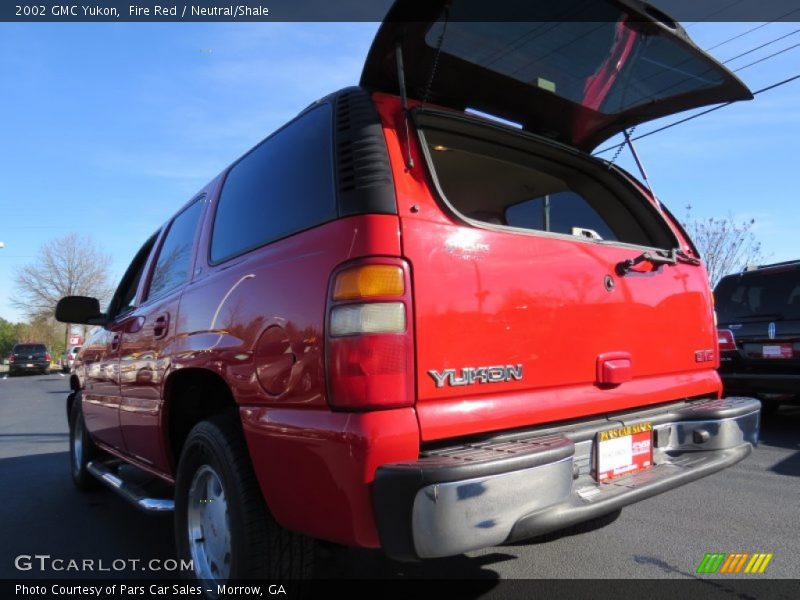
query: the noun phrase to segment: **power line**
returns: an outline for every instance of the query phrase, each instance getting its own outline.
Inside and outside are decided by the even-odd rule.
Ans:
[[[766,26],[772,24],[772,21],[763,23],[753,28],[747,30],[739,34],[726,39],[706,49],[707,52],[711,52],[710,51],[753,32]]]
[[[686,82],[698,77],[698,75],[690,75],[659,90],[650,94],[649,99],[655,99],[663,97],[664,93],[682,85]],[[761,58],[753,62],[733,70],[733,72],[737,72],[791,50],[799,46],[800,44],[796,44]],[[722,64],[728,63],[739,57],[744,56],[800,31],[799,29],[774,39],[757,47],[748,50],[739,55],[723,61]],[[716,67],[712,65],[699,75],[701,77],[714,71]],[[688,58],[674,67],[680,67],[681,65],[689,63],[691,59]],[[660,75],[656,73],[642,80],[646,81]]]
[[[769,55],[761,58],[755,61],[734,70],[734,72],[738,72],[747,68],[765,61],[769,59],[789,51],[798,47],[800,47],[800,43],[798,43]]]
[[[669,128],[709,113],[729,105],[734,102],[727,102],[673,123],[631,139],[633,141],[646,137],[652,134]],[[800,47],[800,43],[779,50],[733,70],[733,72],[738,72],[765,61],[785,53],[794,49]],[[763,44],[724,61],[722,64],[725,64],[792,35],[796,33],[800,32],[800,28]],[[800,75],[796,76],[754,92],[753,96],[797,79]],[[687,78],[679,82],[661,90],[652,96],[654,97],[679,85],[691,78]],[[621,142],[620,144],[608,147],[592,154],[597,155],[603,153],[615,148],[620,148],[627,142]],[[800,8],[787,14],[800,11]],[[710,68],[707,72],[711,72]]]
[[[678,125],[715,111],[735,103],[731,101],[710,108],[703,111],[642,134],[632,139],[632,141],[636,141],[671,128]],[[798,74],[760,89],[752,93],[756,96],[767,91],[780,87],[796,80],[800,79],[800,74]],[[593,153],[594,156],[604,153],[622,146],[627,142],[620,142],[622,143],[612,145]]]
[[[776,18],[740,33],[724,40],[706,49],[707,53],[708,52],[719,47],[742,37],[785,18],[795,13],[800,12],[800,7],[777,17]]]
[[[800,29],[797,29],[777,38],[771,40],[737,55],[727,59],[722,62],[722,64],[726,64],[761,49],[800,32]]]

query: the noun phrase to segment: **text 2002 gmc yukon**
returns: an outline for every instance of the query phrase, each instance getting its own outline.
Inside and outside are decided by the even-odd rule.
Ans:
[[[721,398],[712,301],[706,274],[688,237],[667,210],[629,174],[589,154],[600,142],[637,123],[696,106],[751,98],[746,86],[692,43],[679,25],[644,5],[611,1],[594,3],[591,16],[558,24],[475,18],[479,1],[431,2],[423,9],[398,1],[374,40],[358,87],[344,89],[314,103],[216,177],[143,245],[104,314],[93,298],[65,297],[56,309],[59,320],[101,325],[82,349],[68,402],[73,479],[82,488],[99,478],[147,510],[174,510],[177,548],[203,580],[308,576],[315,539],[382,550],[397,559],[439,557],[538,535],[586,521],[725,468],[746,457],[758,439],[759,403],[749,398]],[[121,459],[174,485],[174,499],[151,498],[116,471]],[[502,118],[505,123],[472,114],[467,109]]]

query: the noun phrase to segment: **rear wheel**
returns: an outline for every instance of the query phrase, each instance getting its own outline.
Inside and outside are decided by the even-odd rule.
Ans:
[[[307,578],[311,574],[315,544],[311,539],[282,529],[269,512],[254,473],[237,414],[230,414],[199,423],[190,432],[181,454],[177,472],[175,491],[175,527],[176,547],[180,558],[193,561],[195,578],[211,582],[253,578],[278,580]]]
[[[86,429],[82,411],[81,392],[76,392],[71,406],[69,422],[70,462],[72,479],[78,489],[84,491],[99,488],[99,481],[87,471],[87,464],[100,453],[92,441]]]

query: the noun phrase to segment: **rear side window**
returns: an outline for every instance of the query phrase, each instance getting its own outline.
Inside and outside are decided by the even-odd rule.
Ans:
[[[152,299],[167,293],[186,281],[190,267],[191,257],[195,234],[202,211],[203,201],[198,199],[174,218],[172,222],[159,252],[159,256],[154,269],[147,298]]]
[[[740,276],[725,277],[718,285],[715,291],[716,308],[719,321],[724,323],[741,320],[775,319],[800,320],[800,271],[792,269],[786,271],[751,273]]]
[[[589,170],[590,164],[577,169],[567,157],[552,151],[541,155],[460,133],[428,128],[423,135],[431,165],[444,200],[458,214],[469,219],[489,224],[611,242],[618,242],[658,248],[670,248],[676,245],[675,238],[664,221],[637,192],[615,193],[601,182],[606,173],[595,177],[596,168]]]
[[[273,241],[336,218],[332,147],[332,117],[330,105],[324,104],[303,115],[264,141],[233,166],[226,179],[219,200],[213,228],[210,257],[212,263],[217,263]]]

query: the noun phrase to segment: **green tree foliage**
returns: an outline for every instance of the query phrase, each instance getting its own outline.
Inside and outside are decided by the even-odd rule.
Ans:
[[[0,317],[0,357],[5,358],[9,355],[13,345],[17,342],[18,330],[18,325],[17,325]]]

